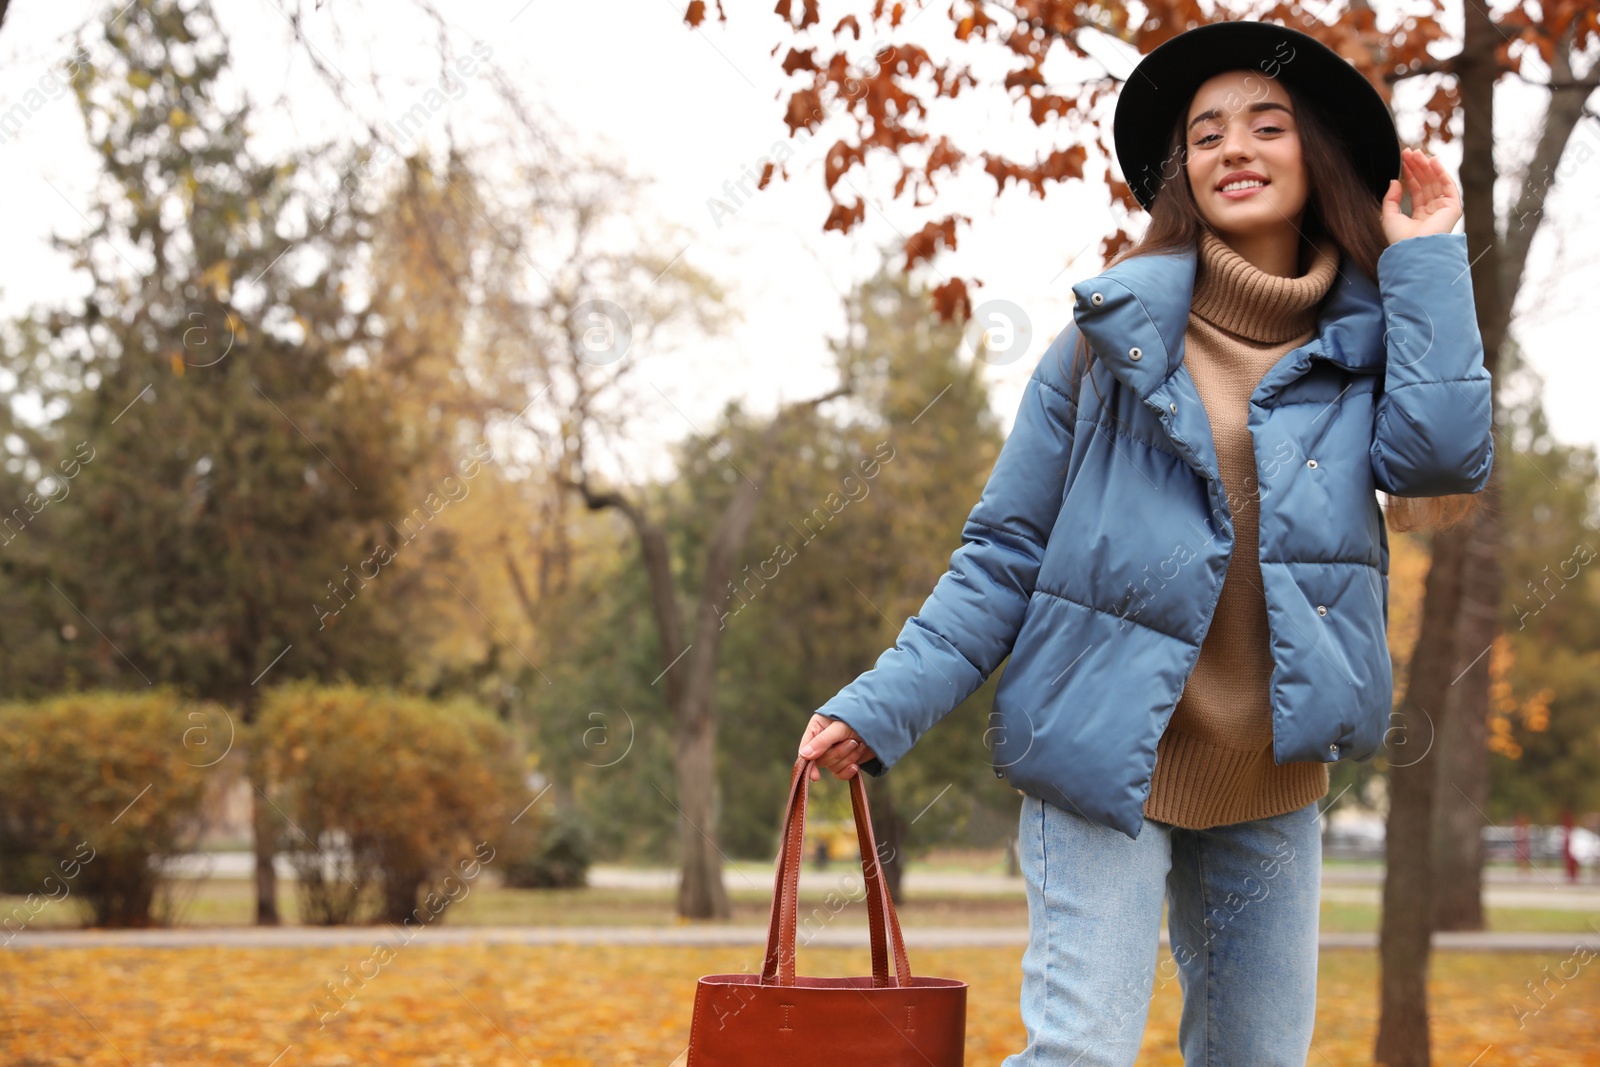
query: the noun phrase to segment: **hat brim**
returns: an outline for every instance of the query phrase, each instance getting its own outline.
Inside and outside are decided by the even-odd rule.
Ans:
[[[1293,86],[1297,92],[1310,98],[1343,143],[1357,172],[1379,200],[1401,167],[1400,143],[1390,110],[1374,86],[1345,59],[1309,35],[1281,25],[1237,19],[1203,25],[1170,38],[1144,57],[1123,84],[1114,113],[1113,136],[1119,165],[1132,192],[1148,212],[1164,180],[1182,175],[1181,161],[1168,158],[1167,138],[1187,108],[1197,88],[1216,73],[1244,68]]]

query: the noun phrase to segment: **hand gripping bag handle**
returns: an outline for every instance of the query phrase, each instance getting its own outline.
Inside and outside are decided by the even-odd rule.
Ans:
[[[800,756],[792,773],[790,792],[783,827],[782,846],[777,867],[761,985],[795,986],[795,944],[798,906],[798,881],[800,872],[810,769],[816,761]],[[863,779],[865,772],[859,770],[849,779],[854,817],[865,882],[873,960],[873,984],[877,987],[910,987],[913,983],[897,915],[881,871]],[[892,948],[893,971],[888,967]]]

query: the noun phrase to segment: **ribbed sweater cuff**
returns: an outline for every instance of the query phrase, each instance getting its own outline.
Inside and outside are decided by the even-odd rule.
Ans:
[[[1228,749],[1169,729],[1160,740],[1150,793],[1143,810],[1147,818],[1186,828],[1199,829],[1268,817],[1299,809],[1327,794],[1329,787],[1328,765],[1315,761],[1275,765],[1270,747],[1255,751]]]

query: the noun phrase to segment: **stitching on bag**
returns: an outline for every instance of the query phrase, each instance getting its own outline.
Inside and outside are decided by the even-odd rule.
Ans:
[[[697,989],[691,1025],[691,1033],[688,1054],[686,1061],[686,1067],[693,1067],[696,1059],[697,1040],[701,1021],[702,997],[700,991]]]
[[[798,911],[798,894],[800,843],[800,834],[790,833],[791,841],[785,841],[785,847],[788,852],[790,865],[787,869],[782,892],[792,903],[797,923]],[[796,798],[796,806],[791,812],[791,823],[797,821],[802,834],[809,789],[809,767],[802,767],[800,773],[799,791]],[[784,915],[780,915],[778,985],[785,985],[785,979],[792,976],[785,973],[784,948],[788,926]],[[787,874],[790,870],[794,873],[794,890],[792,896],[789,892]],[[787,966],[796,968],[793,958],[797,948],[788,954],[791,958]]]
[[[865,784],[858,775],[851,780],[852,805],[858,812],[858,828],[864,833],[871,850],[870,867],[880,890],[872,899],[877,899],[880,921],[884,935],[884,943],[886,983],[889,987],[910,988],[914,983],[909,961],[906,957],[903,940],[872,827]],[[900,964],[903,959],[906,964],[903,984],[901,980]],[[864,875],[869,864],[864,860]],[[873,908],[869,902],[869,916]]]
[[[777,958],[775,962],[774,976],[775,984],[782,986],[784,979],[784,954],[785,932],[789,905],[788,864],[792,862],[792,822],[802,802],[801,797],[808,784],[805,780],[809,775],[809,767],[802,766],[800,770],[801,778],[788,813],[786,830],[791,831],[786,837],[784,843],[784,877],[778,888],[780,903],[777,933]]]

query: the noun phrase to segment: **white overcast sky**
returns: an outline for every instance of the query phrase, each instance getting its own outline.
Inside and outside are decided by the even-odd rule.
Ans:
[[[493,0],[447,7],[467,42],[479,38],[493,48],[492,60],[570,129],[571,149],[608,154],[648,181],[639,233],[658,241],[658,222],[678,227],[684,259],[728,284],[743,320],[728,334],[652,355],[652,377],[665,395],[653,432],[671,438],[712,420],[726,399],[737,395],[762,410],[833,384],[825,339],[842,331],[840,295],[875,267],[879,248],[948,211],[971,217],[959,249],[936,260],[941,273],[985,279],[976,300],[1005,299],[1023,308],[1033,326],[1031,348],[1014,362],[987,368],[997,412],[1008,427],[1022,385],[1041,353],[1070,317],[1071,284],[1101,271],[1097,244],[1111,225],[1103,189],[1054,187],[1043,202],[1014,187],[997,199],[979,164],[942,183],[936,212],[889,198],[894,174],[882,166],[849,175],[871,204],[865,223],[846,237],[821,231],[828,204],[820,179],[824,150],[847,129],[838,115],[796,150],[790,173],[718,225],[707,203],[788,134],[781,120],[782,58],[790,39],[766,3],[727,2],[731,20],[690,31],[681,21],[682,0],[609,0],[605,3]],[[1600,444],[1600,425],[1591,403],[1600,391],[1600,325],[1593,294],[1600,289],[1600,126],[1588,119],[1573,138],[1544,228],[1536,242],[1514,329],[1546,383],[1546,404],[1556,434],[1564,440]],[[95,177],[75,104],[67,95],[46,102],[0,150],[6,256],[0,258],[0,316],[83,293],[84,282],[48,244],[49,233],[76,234],[86,226],[79,210]],[[438,77],[427,29],[401,0],[367,0],[368,19],[342,0],[307,14],[313,39],[332,64],[348,72],[371,116],[403,114]],[[257,123],[263,142],[354,135],[289,40],[288,24],[272,0],[224,0],[220,18],[235,43],[240,82],[259,100],[274,97],[287,84],[295,107],[264,112]],[[64,52],[65,33],[97,7],[54,0],[18,0],[0,31],[0,112],[10,110]],[[940,129],[969,152],[992,150],[1031,159],[1065,143],[1061,131],[1037,127],[1001,94],[983,91],[942,108]],[[1501,170],[1519,167],[1530,155],[1543,95],[1536,89],[1509,83],[1498,95]],[[914,40],[941,56],[951,45],[942,2],[890,40]],[[490,121],[491,90],[479,83],[448,105],[448,121],[464,131]],[[336,10],[347,35],[342,46],[315,24]],[[1119,75],[1131,68],[1127,50],[1107,45],[1102,52]],[[992,47],[977,69],[997,75],[1004,58]],[[368,69],[384,72],[382,97],[365,91]],[[1438,153],[1454,174],[1460,159],[1454,144]],[[1064,84],[1074,71],[1061,60],[1047,74]],[[823,26],[831,26],[843,9],[823,2]],[[1498,194],[1503,206],[1512,191],[1508,178]],[[1093,158],[1087,176],[1103,173]]]

